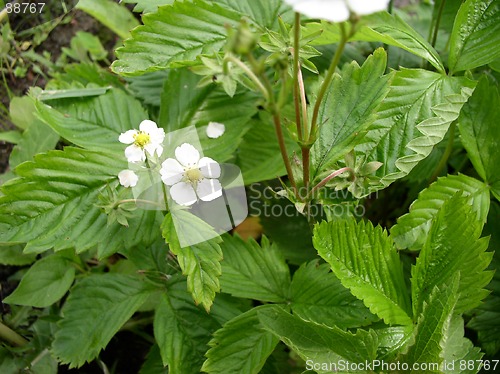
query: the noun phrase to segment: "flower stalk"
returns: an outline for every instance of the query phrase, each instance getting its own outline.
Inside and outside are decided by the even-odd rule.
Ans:
[[[1,322],[0,323],[0,338],[5,341],[15,346],[16,346],[20,347],[25,345],[28,344],[28,341],[20,335],[10,328]]]
[[[336,170],[326,177],[315,186],[311,189],[310,193],[306,196],[311,199],[317,191],[321,188],[323,187],[330,181],[334,178],[346,172],[350,173],[352,178],[354,175],[354,170],[351,168],[347,167],[343,167],[343,168]]]

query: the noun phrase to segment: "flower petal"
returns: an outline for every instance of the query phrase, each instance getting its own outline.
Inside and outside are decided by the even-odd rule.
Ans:
[[[125,187],[134,187],[136,186],[138,181],[138,177],[136,173],[131,170],[127,169],[119,172],[118,176],[120,184]]]
[[[208,157],[202,157],[198,163],[198,167],[199,167],[202,174],[205,178],[219,178],[221,174],[221,169],[219,163],[218,163],[214,160]]]
[[[158,144],[149,143],[145,145],[144,148],[149,154],[149,155],[154,156],[155,152],[159,155],[160,157],[163,151],[163,147],[162,146]]]
[[[197,164],[200,158],[200,155],[197,149],[192,145],[188,143],[184,143],[175,149],[175,155],[178,161],[184,166],[193,166]]]
[[[346,21],[349,17],[349,10],[344,0],[285,0],[285,2],[292,6],[295,11],[312,18],[317,18],[327,20],[334,22],[341,22]]]
[[[197,194],[201,200],[206,201],[211,201],[216,199],[222,195],[222,187],[220,183],[217,179],[204,179],[197,184]]]
[[[134,135],[138,134],[137,130],[129,130],[124,133],[121,133],[120,137],[119,135],[119,141],[122,143],[127,144],[131,144],[135,142]]]
[[[153,121],[149,120],[144,120],[140,123],[139,127],[140,131],[145,132],[149,134],[151,134],[158,130],[157,124]]]
[[[198,200],[195,192],[193,188],[190,184],[184,182],[180,182],[170,187],[170,194],[172,198],[177,204],[185,206],[189,206],[193,204]]]
[[[171,186],[181,181],[183,177],[184,169],[179,163],[178,161],[172,158],[167,158],[162,164],[160,171],[162,181],[167,185]]]
[[[390,1],[391,0],[372,0],[368,1],[364,0],[347,0],[348,7],[354,12],[359,15],[365,15],[373,13],[380,11],[386,10]]]
[[[210,122],[207,127],[206,129],[206,133],[207,137],[212,138],[217,138],[223,135],[225,131],[225,125],[221,123],[214,122]]]
[[[134,144],[132,144],[125,149],[125,155],[128,161],[133,163],[140,162],[145,160],[145,155],[143,150],[139,147]]]

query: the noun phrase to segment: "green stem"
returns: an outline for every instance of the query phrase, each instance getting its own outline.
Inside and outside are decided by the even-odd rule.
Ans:
[[[122,204],[129,203],[142,203],[157,206],[161,208],[163,208],[164,207],[160,204],[156,202],[142,199],[124,199],[116,202],[113,207],[114,208]]]
[[[299,77],[298,76],[300,70],[299,59],[299,52],[300,30],[300,13],[295,13],[294,36],[293,60],[294,84],[294,99],[295,115],[297,131],[299,141],[304,141],[302,127],[307,124],[301,124],[300,107]]]
[[[444,6],[446,2],[446,0],[441,0],[440,9],[439,7],[438,13],[434,27],[433,35],[432,37],[431,44],[434,48],[435,47],[437,39],[439,28],[439,27],[444,9]]]
[[[296,183],[293,174],[285,143],[281,125],[280,115],[277,112],[275,107],[272,111],[273,113],[273,120],[281,154],[282,156],[290,183],[293,189],[297,192]]]
[[[28,342],[28,341],[20,335],[10,328],[1,322],[0,323],[0,338],[5,341],[6,341],[15,346],[23,346],[29,343]]]
[[[303,182],[306,189],[306,192],[309,187],[310,171],[310,148],[307,146],[302,146],[301,153],[302,153],[303,171]]]
[[[302,119],[304,130],[303,128],[304,135],[304,139],[308,139],[309,138],[308,125],[307,106],[307,102],[305,92],[305,87],[301,70],[299,69],[298,73],[298,77],[300,96],[301,103],[302,109]]]
[[[269,101],[270,92],[268,91],[261,81],[255,74],[247,65],[237,58],[231,55],[230,55],[226,57],[230,61],[234,63],[242,69],[247,75],[256,85],[257,87],[265,97],[266,101]]]
[[[341,39],[338,46],[333,59],[330,66],[328,70],[325,78],[320,88],[313,111],[309,140],[309,142],[313,141],[315,134],[317,126],[317,121],[319,113],[320,106],[323,100],[325,94],[332,80],[334,74],[339,62],[348,39],[345,31],[345,27],[343,23],[340,24],[341,34]]]
[[[344,172],[348,172],[352,175],[354,175],[354,171],[350,168],[348,167],[344,167],[340,169],[335,171],[326,177],[315,186],[313,187],[308,195],[308,198],[314,197],[314,195],[320,188],[324,186],[331,180],[339,175],[343,174]]]
[[[448,143],[444,153],[439,163],[431,177],[430,182],[431,183],[435,181],[444,169],[446,166],[449,158],[453,150],[454,141],[455,137],[456,124],[452,123],[450,126]]]

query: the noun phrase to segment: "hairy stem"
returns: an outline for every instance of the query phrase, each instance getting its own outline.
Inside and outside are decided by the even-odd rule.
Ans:
[[[273,120],[281,154],[282,156],[290,183],[293,189],[296,190],[296,183],[293,174],[290,161],[288,155],[281,125],[280,115],[273,109]]]
[[[264,96],[267,102],[268,101],[270,100],[270,92],[266,88],[262,82],[248,66],[239,59],[231,55],[225,58],[234,63],[243,70],[248,77],[253,81],[259,90]]]
[[[315,186],[313,187],[308,195],[308,199],[309,198],[313,197],[316,192],[322,187],[326,185],[329,181],[345,172],[349,172],[352,175],[354,175],[354,171],[350,168],[348,167],[344,167],[340,169],[335,171],[326,177]]]
[[[5,341],[15,346],[23,346],[27,344],[28,342],[27,340],[10,328],[1,322],[0,323],[0,338]]]
[[[301,124],[300,108],[299,75],[300,68],[299,61],[299,51],[300,29],[300,13],[295,13],[294,36],[293,61],[294,83],[294,98],[295,116],[298,138],[300,141],[304,141],[302,127],[307,126],[306,122]]]
[[[340,24],[341,34],[341,39],[340,41],[325,78],[320,88],[313,111],[311,125],[309,140],[310,141],[314,138],[317,126],[317,121],[319,113],[319,109],[322,102],[325,94],[332,80],[334,74],[339,62],[348,39],[345,31],[345,27],[343,23]]]

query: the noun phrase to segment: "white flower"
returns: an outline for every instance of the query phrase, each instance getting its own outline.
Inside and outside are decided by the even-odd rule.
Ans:
[[[223,135],[225,131],[225,125],[221,123],[214,122],[210,122],[207,127],[206,132],[207,137],[212,138],[217,138]]]
[[[125,155],[128,161],[133,163],[145,161],[146,157],[145,150],[153,157],[155,151],[159,157],[162,154],[163,150],[162,144],[164,140],[165,136],[164,130],[162,128],[158,128],[155,122],[148,120],[143,120],[139,126],[139,130],[129,130],[119,136],[119,141],[122,143],[131,145],[125,149]]]
[[[125,187],[134,187],[136,186],[138,181],[138,177],[136,173],[131,170],[127,169],[119,172],[118,176],[120,184]]]
[[[172,198],[178,205],[189,206],[201,199],[203,201],[212,201],[222,195],[222,187],[218,179],[221,173],[220,165],[212,159],[207,157],[200,158],[200,154],[196,148],[190,144],[185,143],[175,149],[175,155],[176,159],[170,158],[166,159],[162,164],[160,171],[162,181],[168,186],[170,186],[170,194]]]
[[[366,15],[387,9],[390,0],[285,0],[286,3],[293,7],[294,11],[301,13],[309,17],[323,19],[334,22],[342,22],[347,20],[351,12],[361,15]]]

